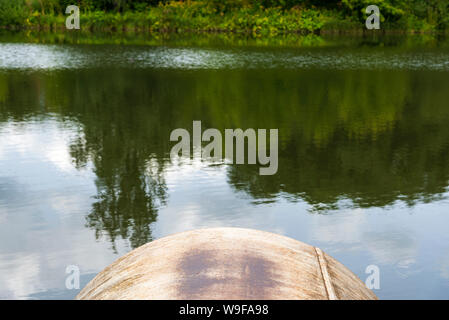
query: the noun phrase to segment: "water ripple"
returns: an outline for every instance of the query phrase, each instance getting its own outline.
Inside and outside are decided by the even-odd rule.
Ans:
[[[0,47],[0,69],[48,70],[91,68],[100,66],[105,67],[115,67],[193,70],[200,69],[252,69],[257,68],[268,69],[275,68],[298,69],[332,69],[336,70],[361,69],[421,70],[449,71],[449,53],[444,51],[420,52],[398,52],[382,51],[378,49],[344,51],[336,49],[331,50],[313,49],[270,50],[224,49],[153,47],[95,46],[54,45],[36,44],[16,44],[2,43]]]

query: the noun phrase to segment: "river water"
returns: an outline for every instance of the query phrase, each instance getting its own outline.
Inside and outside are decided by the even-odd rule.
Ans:
[[[437,41],[425,45],[384,44],[382,40],[342,42],[334,39],[331,44],[318,46],[196,45],[166,43],[161,45],[120,45],[50,44],[13,41],[0,42],[0,298],[25,299],[73,299],[80,290],[66,288],[66,266],[77,266],[81,272],[81,288],[106,266],[127,252],[145,243],[173,233],[197,228],[227,226],[252,228],[274,232],[317,246],[344,264],[364,281],[369,275],[364,271],[372,264],[380,269],[380,288],[373,291],[382,299],[449,299],[449,46]],[[212,161],[198,157],[170,159],[170,132],[179,127],[191,132],[193,120],[201,120],[203,128],[279,129],[278,172],[271,176],[260,176],[258,165],[232,164],[227,161]]]

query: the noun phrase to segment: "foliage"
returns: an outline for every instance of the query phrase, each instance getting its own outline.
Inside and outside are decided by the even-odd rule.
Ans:
[[[156,0],[34,0],[0,0],[0,26],[17,26],[44,29],[58,27],[64,29],[65,7],[70,4],[77,4],[81,11],[82,27],[93,30],[134,30],[157,31],[205,31],[250,32],[258,34],[272,34],[294,32],[314,32],[322,30],[363,30],[366,17],[365,7],[374,4],[380,8],[382,29],[394,29],[416,31],[430,31],[445,30],[449,28],[449,1],[428,0],[311,0],[203,0],[168,1]]]
[[[0,25],[9,25],[13,26],[18,25],[23,25],[26,23],[27,13],[27,9],[25,5],[25,0],[18,0],[14,1],[8,0],[0,0]]]

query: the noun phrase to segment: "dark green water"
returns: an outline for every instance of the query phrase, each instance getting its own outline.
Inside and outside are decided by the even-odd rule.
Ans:
[[[0,298],[23,298],[34,299],[73,298],[79,291],[65,288],[66,265],[80,266],[82,286],[112,261],[132,249],[155,239],[177,232],[201,227],[236,226],[272,231],[320,247],[344,264],[365,281],[367,265],[377,265],[380,270],[380,289],[374,291],[382,299],[430,298],[449,299],[449,51],[446,46],[361,45],[356,42],[342,46],[334,43],[324,47],[194,46],[181,45],[141,46],[28,44],[17,42],[0,43]],[[196,159],[170,160],[170,132],[178,127],[192,130],[192,120],[202,120],[203,127],[223,129],[230,128],[279,129],[279,169],[275,176],[260,176],[256,165],[239,165]]]

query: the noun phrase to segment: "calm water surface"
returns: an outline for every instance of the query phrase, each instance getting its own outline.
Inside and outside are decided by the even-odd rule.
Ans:
[[[413,47],[369,45],[311,47],[169,46],[58,45],[3,42],[0,46],[0,298],[41,299],[73,299],[79,291],[65,289],[66,266],[79,265],[82,287],[107,265],[133,248],[166,235],[195,228],[224,226],[247,227],[279,233],[322,248],[344,264],[365,281],[365,267],[374,264],[380,268],[381,286],[375,293],[383,299],[449,298],[449,49],[438,45]],[[204,128],[279,128],[279,169],[275,176],[260,176],[257,165],[237,165],[193,159],[170,160],[170,132],[177,127],[192,130],[192,120],[201,120]]]

